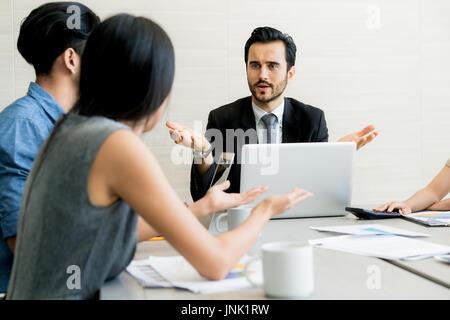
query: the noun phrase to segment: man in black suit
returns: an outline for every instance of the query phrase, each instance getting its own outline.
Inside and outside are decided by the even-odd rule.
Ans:
[[[270,27],[261,27],[255,29],[245,45],[245,61],[247,68],[247,80],[252,95],[211,111],[209,115],[205,136],[198,135],[190,129],[171,122],[167,123],[175,143],[181,143],[192,148],[194,152],[194,162],[191,169],[191,194],[194,201],[202,197],[207,191],[211,183],[221,152],[235,152],[235,158],[228,177],[230,186],[227,191],[235,193],[240,191],[240,155],[243,144],[252,143],[324,142],[328,142],[328,131],[325,119],[324,112],[320,109],[284,96],[285,88],[295,75],[296,45],[290,36]],[[338,141],[355,141],[358,149],[375,138],[377,134],[371,125],[362,130],[343,137]]]

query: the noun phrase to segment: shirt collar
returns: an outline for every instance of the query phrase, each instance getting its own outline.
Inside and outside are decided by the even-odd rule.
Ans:
[[[274,109],[271,113],[275,115],[276,115],[280,127],[282,126],[282,122],[284,110],[284,104],[285,106],[284,99],[283,99],[280,105]],[[257,125],[261,119],[267,112],[258,107],[252,100],[252,106],[255,117],[255,121]]]
[[[48,92],[35,82],[31,82],[29,86],[28,92],[27,94],[36,100],[41,106],[48,115],[56,122],[61,115],[66,113],[59,104]]]

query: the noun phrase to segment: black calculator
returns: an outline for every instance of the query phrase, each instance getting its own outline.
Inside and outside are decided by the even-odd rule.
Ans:
[[[353,214],[357,217],[361,219],[370,220],[381,219],[385,219],[402,217],[402,214],[397,210],[393,210],[395,211],[390,213],[388,212],[378,212],[370,210],[359,208],[350,207],[346,207],[345,210],[352,213]]]

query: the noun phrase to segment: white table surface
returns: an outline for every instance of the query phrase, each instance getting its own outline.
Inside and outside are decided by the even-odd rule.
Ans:
[[[418,261],[396,262],[320,248],[314,248],[314,263],[315,289],[311,299],[450,299],[450,290],[447,286],[450,282],[450,265],[438,261],[432,258]],[[402,219],[370,220],[357,220],[352,214],[344,217],[332,217],[274,220],[269,221],[262,232],[262,243],[274,241],[306,241],[312,239],[333,236],[333,234],[311,230],[309,226],[331,226],[355,224],[382,224],[414,231],[430,234],[430,238],[420,238],[424,240],[442,244],[450,245],[450,227],[434,228],[425,227]],[[120,276],[106,283],[101,290],[101,299],[148,299],[152,300],[165,299],[175,300],[184,299],[209,299],[246,300],[267,299],[261,288],[251,288],[243,290],[210,294],[194,294],[185,290],[169,288],[143,288],[128,273],[123,272]],[[139,244],[136,252],[135,259],[146,259],[149,255],[162,256],[178,255],[176,251],[164,240],[143,242]],[[372,268],[379,270],[380,280],[380,289],[372,288],[367,284],[371,275]]]

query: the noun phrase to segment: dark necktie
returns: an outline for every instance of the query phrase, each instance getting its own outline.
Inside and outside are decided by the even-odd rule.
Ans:
[[[264,115],[261,119],[265,125],[267,129],[267,142],[268,144],[275,143],[276,131],[275,124],[277,120],[277,116],[271,113],[267,113],[269,114]]]

